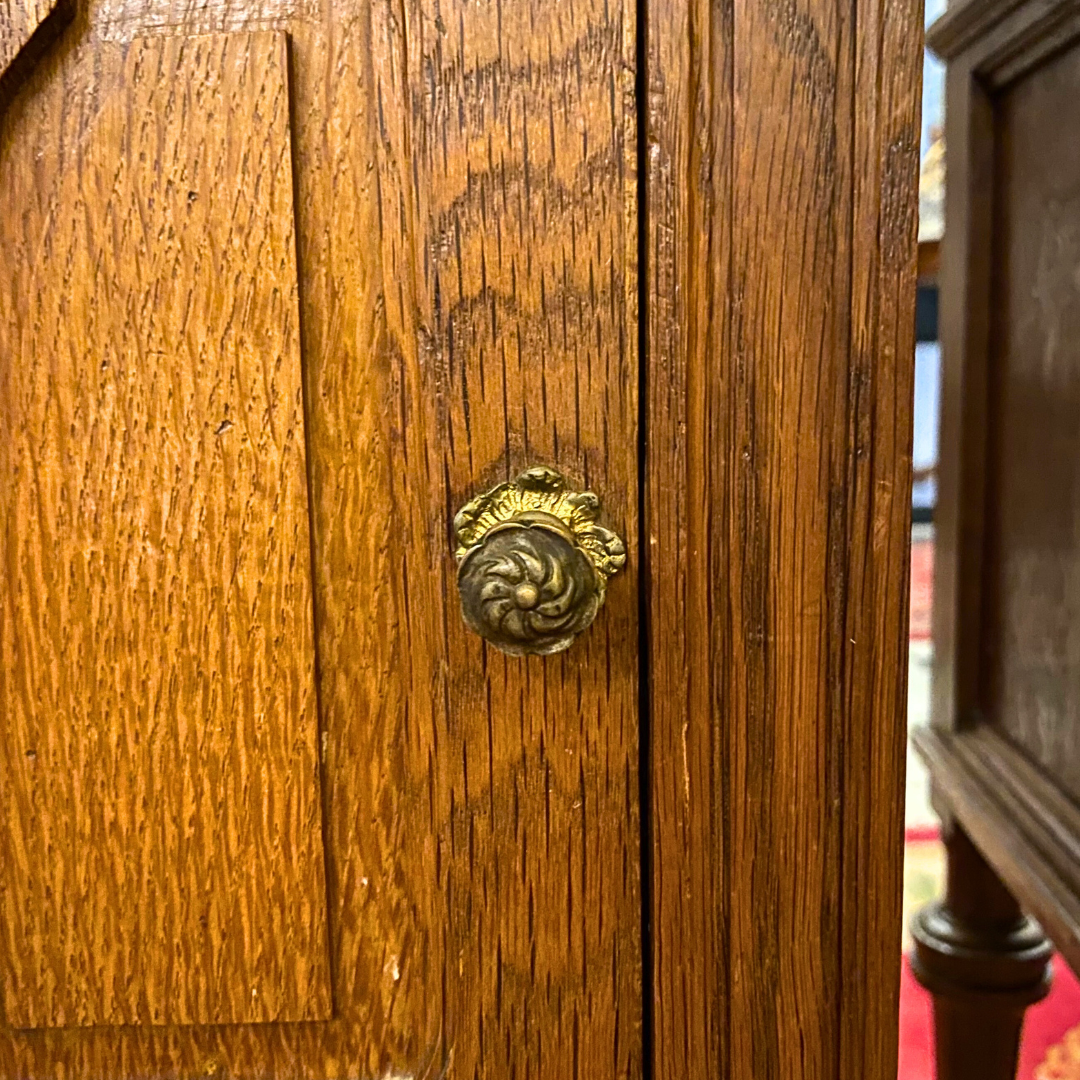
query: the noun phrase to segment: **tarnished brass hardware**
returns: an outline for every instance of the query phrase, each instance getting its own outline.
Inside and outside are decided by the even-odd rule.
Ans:
[[[612,531],[596,523],[600,505],[595,493],[569,491],[563,477],[554,469],[542,466],[528,469],[514,481],[503,483],[467,503],[455,517],[456,554],[463,618],[469,627],[509,655],[552,654],[567,648],[576,636],[590,625],[604,601],[607,579],[626,564],[625,543]]]

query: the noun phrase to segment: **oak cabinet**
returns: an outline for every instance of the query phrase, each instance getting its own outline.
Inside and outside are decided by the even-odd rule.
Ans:
[[[677,1077],[892,1077],[898,979],[920,10],[891,0],[694,3],[567,0],[0,0],[0,488],[4,584],[0,607],[0,1078],[44,1078]],[[471,631],[459,613],[456,513],[483,492],[531,470],[556,470],[624,547],[593,624],[553,655],[509,656]],[[528,580],[512,601],[532,612],[542,596]]]

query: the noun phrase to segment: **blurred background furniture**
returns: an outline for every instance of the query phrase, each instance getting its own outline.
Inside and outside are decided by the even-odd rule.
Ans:
[[[1080,962],[1080,582],[1080,4],[1042,0],[969,0],[953,5],[927,36],[930,46],[948,63],[945,138],[949,157],[941,270],[942,414],[936,521],[933,720],[915,740],[930,769],[936,808],[941,812],[949,862],[945,898],[922,910],[915,918],[913,970],[934,995],[939,1080],[1004,1080],[1013,1076],[1024,1009],[1048,990],[1052,941],[1074,969]]]

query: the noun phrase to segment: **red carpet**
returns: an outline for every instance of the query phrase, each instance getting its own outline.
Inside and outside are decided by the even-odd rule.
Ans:
[[[912,640],[928,640],[931,632],[932,589],[934,562],[934,543],[932,538],[913,540],[911,548],[910,607],[910,624],[909,635]]]
[[[1054,959],[1054,985],[1046,1000],[1028,1010],[1022,1039],[1018,1080],[1080,1080],[1080,982],[1058,956]],[[899,1080],[934,1080],[932,1037],[932,1013],[929,995],[915,982],[905,957],[901,982]],[[940,844],[923,830],[913,830],[908,840],[905,873],[905,925],[913,910],[938,891],[941,881]]]

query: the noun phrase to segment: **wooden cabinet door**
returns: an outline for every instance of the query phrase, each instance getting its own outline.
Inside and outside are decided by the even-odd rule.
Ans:
[[[919,43],[917,7],[884,0],[705,3],[529,0],[0,0],[0,1000],[0,1079],[250,1078],[891,1077],[895,1064]],[[539,464],[594,492],[628,554],[593,625],[555,656],[507,656],[467,629],[455,585],[454,513],[481,491]]]

